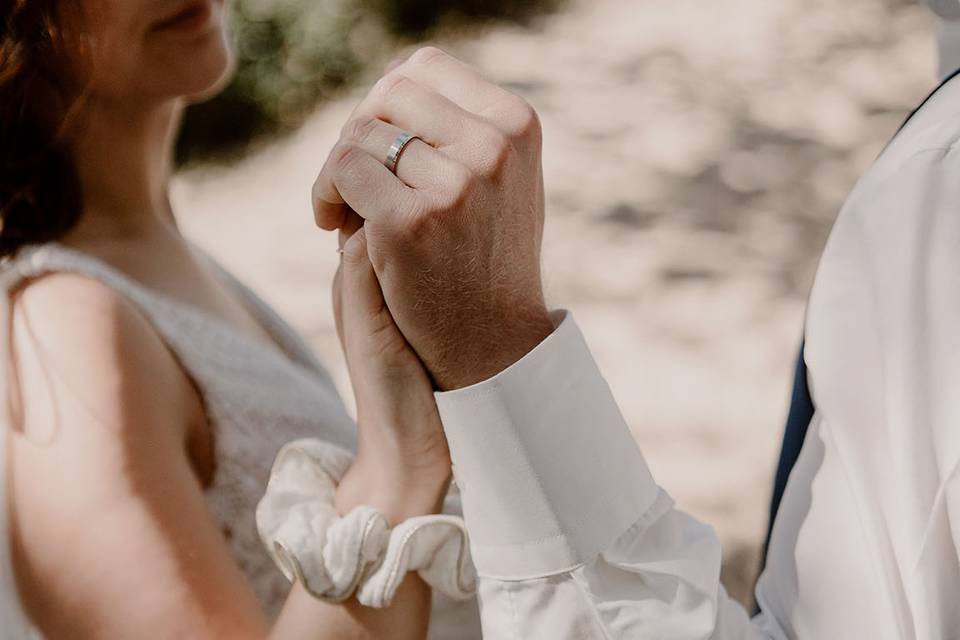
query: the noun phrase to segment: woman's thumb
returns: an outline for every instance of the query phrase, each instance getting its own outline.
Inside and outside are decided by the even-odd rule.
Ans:
[[[366,230],[362,226],[347,239],[342,248],[341,298],[343,320],[346,327],[357,327],[359,323],[369,323],[374,317],[386,310],[381,289],[367,251]]]

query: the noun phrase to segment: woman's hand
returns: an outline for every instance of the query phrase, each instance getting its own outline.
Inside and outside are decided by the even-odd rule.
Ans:
[[[360,503],[378,508],[392,524],[414,516],[438,512],[449,483],[451,468],[449,453],[433,394],[433,385],[421,362],[396,325],[385,303],[375,272],[367,254],[366,237],[362,218],[352,212],[340,230],[341,261],[333,285],[334,311],[338,333],[345,355],[357,403],[358,449],[357,459],[342,481],[337,494],[338,507],[343,514]]]

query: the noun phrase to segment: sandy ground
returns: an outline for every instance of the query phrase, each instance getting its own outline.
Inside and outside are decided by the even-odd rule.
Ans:
[[[573,310],[660,484],[687,510],[715,526],[725,546],[725,581],[736,596],[746,601],[767,519],[766,513],[806,294],[833,216],[859,173],[868,165],[905,114],[934,84],[933,20],[919,5],[901,0],[712,0],[580,0],[531,28],[503,27],[443,45],[530,100],[541,114],[545,130],[544,160],[548,202],[544,260],[549,303]],[[309,204],[309,188],[359,92],[320,107],[302,129],[231,166],[203,166],[178,175],[173,191],[184,231],[249,283],[306,335],[333,372],[345,398],[351,397],[331,315],[329,284],[336,265],[335,238],[313,227]]]

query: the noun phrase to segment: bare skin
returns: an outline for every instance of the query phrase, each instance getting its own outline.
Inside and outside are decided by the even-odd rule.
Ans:
[[[14,295],[13,347],[17,381],[11,399],[18,429],[10,437],[10,511],[14,562],[21,600],[45,637],[96,638],[165,637],[218,638],[423,638],[429,615],[429,590],[414,574],[406,579],[391,607],[375,611],[352,602],[334,606],[317,600],[295,586],[272,630],[205,503],[203,489],[216,465],[198,391],[140,311],[105,285],[74,274],[60,273],[33,279]],[[268,341],[265,331],[192,255],[178,228],[167,197],[172,140],[185,102],[220,89],[230,68],[221,24],[212,18],[208,30],[188,37],[154,30],[155,23],[180,7],[175,2],[85,0],[96,46],[81,68],[91,71],[92,94],[83,114],[83,126],[71,140],[85,196],[82,221],[61,242],[99,256],[146,285],[209,312],[256,339]],[[359,460],[338,506],[343,512],[362,502],[382,509],[392,521],[435,511],[450,475],[445,448],[403,438],[405,422],[440,430],[428,382],[401,387],[376,387],[357,394],[361,439],[386,449],[367,448],[366,460],[397,461],[369,473]],[[352,373],[365,380],[389,381],[398,368],[396,356],[408,348],[403,379],[425,381],[427,376],[397,330],[393,335],[381,323],[365,325],[368,314],[351,314],[352,342],[344,342]],[[356,286],[343,308],[369,308],[378,302],[379,288]],[[379,336],[378,349],[352,350],[367,329]],[[376,425],[375,437],[365,437],[364,423]],[[213,2],[213,18],[220,16],[220,3]],[[351,276],[353,283],[376,282]],[[404,462],[418,459],[416,470]]]
[[[69,273],[38,277],[15,296],[14,359],[21,394],[12,394],[20,428],[10,440],[12,542],[18,586],[27,611],[48,637],[94,638],[165,637],[220,638],[424,638],[429,617],[430,590],[414,575],[407,578],[391,607],[381,610],[322,603],[295,587],[271,629],[204,502],[203,489],[214,463],[196,389],[144,317],[109,288]],[[495,374],[524,355],[552,330],[540,287],[539,252],[543,213],[539,125],[529,106],[436,49],[424,49],[386,75],[360,107],[318,178],[314,191],[317,222],[326,229],[341,229],[344,255],[334,292],[340,333],[356,393],[360,444],[357,459],[337,493],[341,512],[363,502],[382,509],[393,522],[436,510],[450,477],[450,462],[433,399],[431,382],[444,389],[462,387]],[[153,25],[177,5],[153,0],[84,0],[95,17],[97,47],[82,68],[92,70],[94,93],[85,113],[85,127],[71,140],[85,196],[84,219],[63,242],[100,256],[147,285],[209,311],[261,340],[267,336],[192,258],[167,201],[171,140],[184,102],[219,89],[230,65],[221,30],[212,29],[203,37],[167,37]],[[424,136],[407,150],[396,177],[382,165],[386,150],[400,126]]]
[[[197,393],[153,329],[134,307],[103,285],[72,274],[54,274],[34,281],[17,298],[14,331],[18,376],[23,392],[23,431],[12,437],[11,507],[13,518],[13,548],[19,588],[27,610],[48,638],[129,638],[151,628],[151,637],[244,638],[381,638],[389,628],[391,637],[424,638],[429,610],[429,591],[418,579],[408,578],[391,607],[379,611],[355,604],[327,605],[295,588],[272,632],[205,503],[202,484],[208,474],[201,456],[209,451],[195,443],[205,431]],[[440,478],[421,503],[400,500],[371,476],[368,482],[354,483],[348,498],[337,497],[342,511],[362,502],[382,508],[394,521],[434,511],[444,482]],[[89,375],[91,361],[100,363],[97,376]]]
[[[540,122],[533,108],[519,97],[483,79],[476,71],[437,48],[426,47],[393,68],[379,81],[355,111],[313,185],[313,200],[316,223],[327,230],[344,226],[352,210],[365,219],[367,250],[388,306],[398,326],[441,389],[456,389],[487,379],[523,357],[553,330],[542,292],[540,253],[544,215]],[[395,175],[382,164],[390,145],[402,130],[420,136],[406,146]]]

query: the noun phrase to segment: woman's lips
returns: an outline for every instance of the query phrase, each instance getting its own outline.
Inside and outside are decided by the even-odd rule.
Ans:
[[[210,20],[212,14],[211,3],[207,0],[195,0],[171,16],[154,24],[151,30],[156,31],[177,31],[192,32],[204,28]]]

